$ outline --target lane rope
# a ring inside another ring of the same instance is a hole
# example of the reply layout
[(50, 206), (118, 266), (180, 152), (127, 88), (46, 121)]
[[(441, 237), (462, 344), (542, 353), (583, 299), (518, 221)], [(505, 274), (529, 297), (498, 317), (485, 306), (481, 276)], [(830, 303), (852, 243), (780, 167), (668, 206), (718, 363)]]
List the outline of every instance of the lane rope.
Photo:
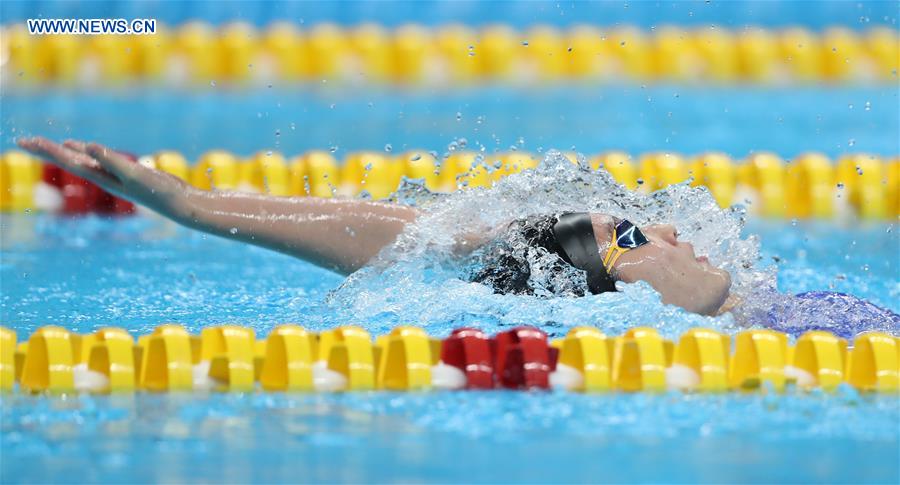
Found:
[(421, 391), (433, 389), (497, 389), (530, 390), (562, 389), (579, 392), (661, 392), (669, 390), (700, 392), (762, 391), (779, 393), (790, 387), (833, 391), (845, 383), (863, 392), (897, 393), (900, 388), (900, 338), (879, 332), (863, 332), (849, 342), (824, 331), (808, 331), (791, 344), (786, 334), (764, 329), (744, 330), (733, 337), (712, 329), (692, 328), (674, 342), (663, 338), (653, 327), (635, 327), (618, 336), (608, 336), (594, 327), (574, 327), (562, 338), (552, 340), (539, 328), (523, 326), (489, 335), (475, 328), (457, 328), (445, 339), (432, 338), (420, 327), (402, 325), (375, 339), (362, 327), (346, 326), (315, 333), (293, 324), (276, 325), (265, 338), (258, 338), (252, 328), (230, 325), (207, 327), (194, 336), (179, 324), (163, 324), (136, 339), (123, 328), (102, 328), (90, 334), (78, 334), (57, 326), (45, 326), (32, 333), (27, 341), (16, 343), (16, 332), (0, 326), (0, 389), (7, 392), (62, 394), (77, 392), (110, 393), (215, 391), (225, 392)]
[[(743, 160), (734, 160), (723, 153), (710, 152), (690, 157), (664, 151), (635, 156), (615, 151), (589, 156), (584, 162), (595, 170), (606, 170), (620, 185), (647, 193), (690, 180), (690, 185), (707, 187), (721, 207), (743, 204), (750, 214), (771, 218), (794, 219), (836, 219), (895, 220), (900, 214), (900, 157), (886, 158), (865, 154), (849, 154), (833, 160), (815, 152), (803, 153), (788, 162), (770, 152), (756, 152)], [(441, 158), (435, 151), (411, 150), (398, 155), (372, 151), (353, 152), (340, 162), (328, 151), (314, 150), (289, 158), (275, 151), (261, 151), (246, 158), (223, 150), (212, 150), (192, 163), (178, 152), (166, 151), (133, 159), (176, 176), (204, 190), (235, 190), (283, 196), (347, 197), (387, 198), (396, 191), (404, 177), (419, 180), (431, 191), (444, 192), (490, 186), (509, 175), (537, 167), (541, 160), (537, 155), (521, 151), (484, 155), (476, 152), (454, 151)], [(70, 214), (129, 214), (135, 211), (133, 204), (110, 195), (94, 185), (18, 150), (0, 154), (0, 211), (11, 212), (40, 211)], [(576, 153), (564, 153), (571, 162), (577, 163)]]
[(175, 26), (160, 25), (154, 35), (31, 35), (24, 24), (6, 25), (1, 29), (5, 78), (11, 86), (31, 86), (49, 83), (67, 86), (107, 86), (136, 81), (177, 86), (209, 87), (218, 83), (240, 86), (307, 83), (426, 85), (456, 87), (487, 82), (523, 85), (559, 82), (651, 82), (721, 84), (897, 83), (900, 37), (896, 29), (885, 27), (857, 31), (837, 26), (818, 32), (797, 28), (770, 30), (759, 28), (732, 30), (715, 26), (695, 29), (666, 26), (648, 31), (626, 26), (608, 28), (584, 25), (561, 29), (539, 25), (519, 31), (505, 25), (493, 25), (478, 29), (456, 24), (429, 29), (412, 23), (391, 30), (375, 24), (346, 27), (325, 23), (308, 27), (283, 22), (261, 29), (237, 21), (217, 28), (205, 22), (191, 22)]

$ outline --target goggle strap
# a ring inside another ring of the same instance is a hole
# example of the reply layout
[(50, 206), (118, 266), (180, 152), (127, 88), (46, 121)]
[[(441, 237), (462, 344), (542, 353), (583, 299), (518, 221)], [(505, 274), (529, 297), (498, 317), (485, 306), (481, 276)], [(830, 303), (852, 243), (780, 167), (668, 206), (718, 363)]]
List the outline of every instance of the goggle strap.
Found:
[(615, 264), (622, 254), (623, 254), (629, 250), (625, 249), (616, 246), (612, 246), (608, 251), (606, 256), (604, 259), (604, 266), (609, 273)]

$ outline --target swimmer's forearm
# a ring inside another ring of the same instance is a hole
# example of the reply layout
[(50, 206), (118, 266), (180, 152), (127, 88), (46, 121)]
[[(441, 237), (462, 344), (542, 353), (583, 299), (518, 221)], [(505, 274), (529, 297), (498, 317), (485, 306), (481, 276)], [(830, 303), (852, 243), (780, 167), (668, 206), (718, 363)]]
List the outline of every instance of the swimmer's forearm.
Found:
[(320, 266), (344, 273), (350, 273), (361, 267), (394, 241), (407, 225), (417, 217), (415, 209), (399, 205), (368, 201), (341, 199), (324, 199), (309, 197), (276, 197), (236, 192), (209, 192), (187, 187), (180, 195), (176, 196), (164, 211), (165, 215), (186, 226), (209, 233), (258, 245), (304, 259)]
[(17, 140), (20, 146), (41, 157), (116, 194), (154, 210), (186, 226), (217, 235), (265, 247), (305, 259), (315, 264), (345, 273), (355, 271), (393, 242), (409, 222), (416, 218), (416, 210), (405, 206), (358, 200), (340, 200), (309, 198), (287, 198), (231, 192), (212, 192), (202, 191), (167, 173), (132, 161), (121, 154), (102, 145), (70, 140), (61, 145), (45, 138), (35, 137)]

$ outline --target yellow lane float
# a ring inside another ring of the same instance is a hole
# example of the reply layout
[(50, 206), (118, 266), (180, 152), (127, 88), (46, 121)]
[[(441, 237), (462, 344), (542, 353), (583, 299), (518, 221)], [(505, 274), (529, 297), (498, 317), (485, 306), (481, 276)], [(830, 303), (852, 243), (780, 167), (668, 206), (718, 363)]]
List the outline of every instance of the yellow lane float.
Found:
[(690, 29), (663, 25), (647, 31), (623, 24), (610, 29), (578, 24), (564, 30), (540, 24), (517, 30), (499, 23), (478, 29), (454, 23), (433, 28), (408, 23), (392, 29), (369, 23), (346, 29), (326, 22), (308, 27), (290, 22), (276, 22), (260, 30), (242, 21), (215, 27), (205, 22), (190, 22), (170, 27), (161, 24), (154, 35), (114, 36), (29, 35), (23, 23), (4, 27), (1, 44), (8, 53), (8, 70), (22, 75), (8, 76), (13, 86), (26, 86), (50, 82), (66, 85), (114, 85), (130, 81), (153, 81), (200, 87), (228, 83), (235, 86), (249, 86), (254, 82), (363, 83), (430, 84), (463, 86), (474, 81), (503, 81), (515, 84), (542, 83), (565, 79), (694, 83), (814, 83), (895, 82), (898, 65), (898, 35), (895, 29), (880, 26), (859, 32), (837, 26), (817, 34), (801, 28), (774, 30), (755, 28), (732, 30), (718, 26)]

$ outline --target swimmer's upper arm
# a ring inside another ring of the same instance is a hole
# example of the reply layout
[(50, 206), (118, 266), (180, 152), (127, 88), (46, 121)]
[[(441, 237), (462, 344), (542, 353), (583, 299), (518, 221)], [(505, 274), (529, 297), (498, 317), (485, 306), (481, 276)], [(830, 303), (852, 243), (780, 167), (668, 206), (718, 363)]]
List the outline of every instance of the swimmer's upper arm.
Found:
[(502, 224), (486, 231), (476, 232), (474, 231), (462, 233), (456, 236), (456, 243), (453, 249), (455, 255), (460, 256), (465, 256), (485, 245), (495, 240), (504, 231), (508, 229), (509, 224)]

